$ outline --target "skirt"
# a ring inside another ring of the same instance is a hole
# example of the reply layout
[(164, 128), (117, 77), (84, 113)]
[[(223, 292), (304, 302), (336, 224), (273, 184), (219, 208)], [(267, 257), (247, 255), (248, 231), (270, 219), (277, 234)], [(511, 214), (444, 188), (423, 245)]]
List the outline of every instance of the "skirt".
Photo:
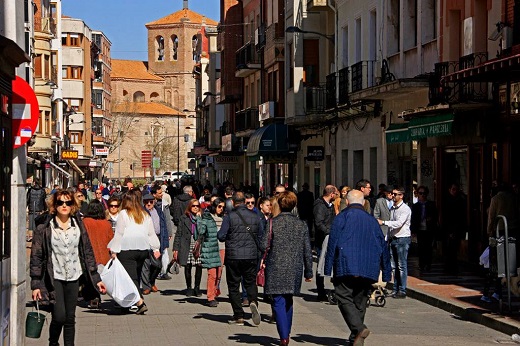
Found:
[(190, 264), (194, 266), (197, 265), (201, 265), (201, 261), (200, 257), (197, 259), (194, 258), (193, 254), (193, 250), (195, 246), (195, 241), (192, 236), (190, 244), (190, 251), (189, 249), (187, 264)]

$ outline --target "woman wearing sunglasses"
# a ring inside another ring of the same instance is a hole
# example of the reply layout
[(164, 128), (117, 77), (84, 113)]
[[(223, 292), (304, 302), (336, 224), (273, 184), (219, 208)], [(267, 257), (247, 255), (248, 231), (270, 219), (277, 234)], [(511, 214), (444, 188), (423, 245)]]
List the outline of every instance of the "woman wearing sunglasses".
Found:
[(220, 243), (217, 238), (217, 233), (220, 228), (225, 205), (224, 200), (217, 197), (205, 211), (198, 223), (195, 234), (195, 238), (202, 236), (204, 240), (201, 250), (201, 259), (202, 267), (207, 269), (208, 274), (207, 285), (207, 295), (208, 301), (207, 303), (209, 307), (217, 307), (218, 305), (216, 298), (220, 293), (219, 289), (225, 250), (220, 251)]
[[(173, 260), (186, 269), (184, 270), (187, 289), (186, 296), (201, 296), (200, 285), (202, 274), (201, 258), (195, 259), (192, 252), (195, 245), (195, 237), (197, 226), (197, 222), (201, 215), (200, 202), (196, 199), (191, 199), (188, 203), (185, 212), (180, 218), (173, 245)], [(195, 267), (195, 279), (194, 288), (192, 288), (192, 268)]]
[[(60, 335), (63, 329), (63, 339), (65, 345), (73, 345), (75, 336), (75, 313), (79, 288), (79, 279), (82, 275), (86, 284), (93, 289), (84, 289), (84, 292), (97, 290), (102, 294), (106, 293), (106, 289), (99, 276), (92, 246), (87, 232), (81, 219), (77, 217), (78, 207), (73, 194), (68, 191), (59, 189), (48, 200), (48, 208), (52, 217), (44, 224), (38, 226), (34, 235), (30, 261), (30, 269), (32, 296), (33, 300), (39, 300), (53, 305), (49, 334), (49, 345), (59, 345)], [(83, 297), (90, 300), (96, 297)]]

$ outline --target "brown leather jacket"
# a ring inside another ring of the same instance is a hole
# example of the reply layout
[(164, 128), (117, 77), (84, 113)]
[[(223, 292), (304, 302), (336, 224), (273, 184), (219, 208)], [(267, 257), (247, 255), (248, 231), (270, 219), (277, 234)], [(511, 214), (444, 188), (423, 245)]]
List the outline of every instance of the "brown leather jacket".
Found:
[[(50, 255), (51, 249), (51, 229), (50, 222), (54, 222), (54, 216), (44, 224), (39, 225), (33, 235), (32, 245), (30, 259), (31, 290), (40, 289), (42, 297), (42, 304), (55, 303), (54, 274), (52, 260)], [(84, 283), (87, 288), (84, 292), (97, 292), (97, 285), (101, 280), (100, 276), (97, 271), (97, 267), (91, 243), (83, 223), (79, 217), (73, 217), (73, 221), (80, 229), (79, 255), (81, 264), (83, 271), (83, 278), (79, 280)], [(85, 297), (85, 299), (96, 298), (94, 297)]]

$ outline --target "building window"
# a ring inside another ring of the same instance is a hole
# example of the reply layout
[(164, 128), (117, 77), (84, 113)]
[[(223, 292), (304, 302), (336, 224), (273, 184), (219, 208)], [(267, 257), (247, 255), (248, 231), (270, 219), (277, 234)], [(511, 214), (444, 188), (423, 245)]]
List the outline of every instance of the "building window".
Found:
[(150, 100), (152, 100), (157, 101), (159, 98), (159, 94), (156, 92), (154, 92), (150, 94)]
[(199, 62), (200, 60), (202, 46), (201, 45), (201, 39), (200, 34), (199, 34), (192, 36), (192, 41), (193, 61), (195, 62)]
[(82, 79), (81, 73), (82, 71), (82, 67), (78, 66), (73, 66), (71, 69), (71, 74), (70, 78), (75, 79)]
[(172, 49), (171, 54), (173, 62), (178, 60), (178, 50), (179, 40), (177, 36), (175, 34), (171, 36), (171, 47)]
[(292, 42), (289, 46), (289, 61), (287, 65), (289, 72), (288, 88), (293, 88), (294, 84), (294, 53), (293, 44)]
[(389, 0), (389, 8), (387, 18), (387, 36), (386, 38), (388, 55), (392, 55), (400, 51), (400, 0)]
[(143, 92), (139, 91), (138, 91), (133, 94), (133, 101), (136, 102), (145, 102), (145, 94)]
[(67, 79), (68, 73), (68, 68), (66, 67), (62, 67), (62, 78)]
[(39, 54), (35, 56), (34, 61), (34, 77), (37, 78), (42, 78), (42, 56), (43, 55)]
[(164, 38), (161, 36), (157, 36), (156, 39), (155, 43), (157, 54), (157, 61), (164, 61)]
[(69, 46), (76, 46), (76, 47), (80, 46), (80, 38), (78, 34), (69, 34), (70, 42)]
[(82, 139), (81, 132), (70, 132), (70, 140), (71, 144), (81, 144), (82, 141), (80, 140)]

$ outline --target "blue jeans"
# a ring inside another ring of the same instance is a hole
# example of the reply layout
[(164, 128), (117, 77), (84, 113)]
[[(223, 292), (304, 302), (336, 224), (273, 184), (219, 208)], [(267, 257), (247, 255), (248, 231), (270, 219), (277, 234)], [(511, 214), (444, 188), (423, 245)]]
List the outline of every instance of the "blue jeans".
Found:
[(280, 339), (288, 339), (291, 331), (292, 326), (293, 310), (293, 295), (289, 294), (285, 294), (283, 295), (273, 295), (272, 310), (274, 311), (277, 329), (280, 337)]
[(401, 237), (399, 238), (393, 237), (390, 242), (391, 250), (391, 263), (394, 274), (394, 291), (404, 293), (406, 294), (407, 278), (407, 260), (408, 252), (410, 245), (411, 241), (411, 237)]

